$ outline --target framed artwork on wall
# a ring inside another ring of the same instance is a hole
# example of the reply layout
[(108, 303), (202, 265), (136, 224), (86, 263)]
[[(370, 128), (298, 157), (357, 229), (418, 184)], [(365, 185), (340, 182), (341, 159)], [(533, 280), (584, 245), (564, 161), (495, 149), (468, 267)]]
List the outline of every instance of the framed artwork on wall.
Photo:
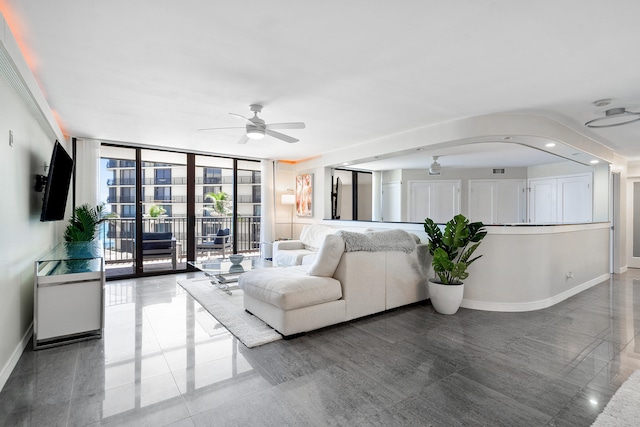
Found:
[(307, 217), (312, 216), (313, 186), (313, 174), (304, 174), (296, 176), (296, 210), (297, 216), (302, 216)]

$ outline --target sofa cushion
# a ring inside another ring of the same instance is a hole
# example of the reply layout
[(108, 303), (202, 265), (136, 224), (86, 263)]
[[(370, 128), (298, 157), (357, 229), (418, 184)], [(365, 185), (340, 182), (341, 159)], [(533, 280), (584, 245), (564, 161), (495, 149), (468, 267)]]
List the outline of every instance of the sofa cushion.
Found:
[(274, 257), (273, 262), (278, 266), (292, 266), (301, 265), (304, 257), (311, 254), (315, 254), (315, 252), (305, 249), (296, 249), (294, 250), (282, 250), (277, 252)]
[(300, 238), (306, 249), (312, 251), (318, 251), (322, 245), (325, 236), (331, 234), (335, 234), (338, 230), (338, 229), (324, 225), (318, 224), (312, 224), (304, 227), (301, 233)]
[(301, 265), (306, 266), (313, 264), (317, 256), (318, 252), (312, 252), (303, 256), (302, 260)]
[(336, 234), (331, 234), (326, 236), (322, 245), (313, 263), (308, 271), (308, 275), (326, 277), (332, 277), (339, 263), (345, 248), (345, 243), (342, 237)]
[(307, 267), (284, 267), (267, 268), (249, 271), (241, 275), (239, 279), (239, 286), (248, 295), (284, 310), (291, 310), (337, 300), (342, 297), (342, 290), (340, 282), (332, 278), (307, 275)]
[(222, 244), (226, 243), (225, 240), (224, 236), (228, 236), (230, 235), (230, 231), (229, 227), (224, 229), (219, 229), (217, 233), (216, 232), (216, 236), (221, 236), (214, 239), (214, 244)]
[(143, 245), (143, 250), (172, 249), (172, 232), (149, 232), (147, 233), (143, 233)]

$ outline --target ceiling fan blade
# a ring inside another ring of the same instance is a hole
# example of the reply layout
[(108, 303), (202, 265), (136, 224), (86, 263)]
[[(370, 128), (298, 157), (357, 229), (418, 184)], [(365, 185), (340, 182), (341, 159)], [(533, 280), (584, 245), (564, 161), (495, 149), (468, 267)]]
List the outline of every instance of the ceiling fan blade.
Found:
[(228, 113), (231, 115), (239, 117), (243, 119), (252, 124), (251, 120), (250, 119), (239, 114), (233, 113)]
[(294, 143), (299, 141), (299, 140), (284, 134), (267, 129), (265, 131), (266, 134), (278, 139), (280, 139), (286, 142), (290, 143)]
[(245, 132), (238, 142), (238, 144), (246, 144), (248, 142), (249, 138)]
[(208, 128), (196, 129), (199, 131), (219, 130), (238, 129), (245, 129), (245, 126), (241, 126), (239, 127), (224, 127)]
[(305, 123), (301, 122), (292, 122), (290, 123), (279, 123), (267, 124), (266, 127), (268, 129), (304, 129), (305, 127)]

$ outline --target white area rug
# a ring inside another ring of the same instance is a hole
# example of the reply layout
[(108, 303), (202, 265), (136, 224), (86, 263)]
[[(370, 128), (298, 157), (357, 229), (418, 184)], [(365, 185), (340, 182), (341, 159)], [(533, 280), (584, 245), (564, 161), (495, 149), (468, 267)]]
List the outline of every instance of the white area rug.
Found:
[(592, 425), (598, 427), (606, 427), (613, 426), (617, 427), (630, 426), (640, 426), (640, 371), (635, 371), (618, 390), (611, 399), (605, 408)]
[(258, 346), (281, 339), (281, 335), (261, 320), (245, 311), (243, 306), (242, 289), (234, 289), (230, 295), (214, 287), (207, 278), (188, 279), (177, 282), (228, 330), (245, 345), (250, 348)]

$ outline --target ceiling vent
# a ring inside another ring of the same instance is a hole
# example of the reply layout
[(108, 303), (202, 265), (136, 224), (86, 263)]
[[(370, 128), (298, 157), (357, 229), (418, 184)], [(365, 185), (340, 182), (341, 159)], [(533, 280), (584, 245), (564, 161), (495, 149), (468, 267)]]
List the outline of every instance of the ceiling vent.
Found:
[(495, 175), (501, 175), (505, 174), (505, 168), (495, 168), (493, 169), (492, 170), (492, 174)]
[(429, 175), (440, 175), (441, 173), (441, 166), (437, 161), (439, 157), (440, 156), (433, 156), (433, 163), (430, 165), (429, 170)]

